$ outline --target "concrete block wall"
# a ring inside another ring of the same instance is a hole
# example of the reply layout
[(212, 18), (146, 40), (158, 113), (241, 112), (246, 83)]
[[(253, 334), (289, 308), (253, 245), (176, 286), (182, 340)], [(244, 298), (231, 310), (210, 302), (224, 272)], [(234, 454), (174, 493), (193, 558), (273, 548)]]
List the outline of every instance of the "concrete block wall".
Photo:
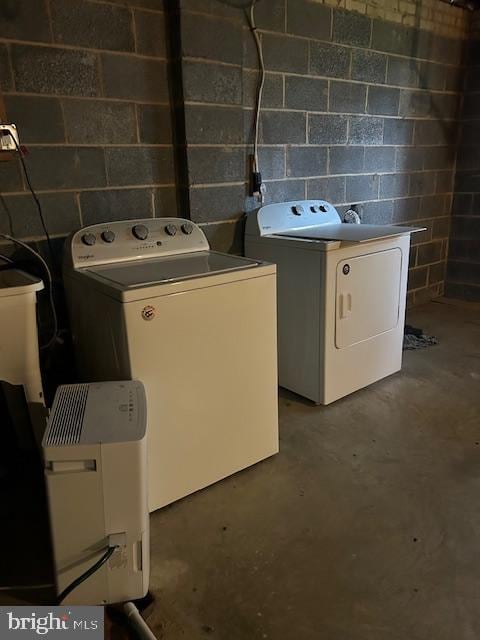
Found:
[[(445, 22), (447, 5), (434, 15), (432, 5), (421, 2), (395, 3), (357, 2), (352, 11), (311, 0), (259, 0), (256, 11), (267, 71), (260, 130), (260, 165), (267, 186), (266, 203), (312, 197), (330, 200), (342, 210), (355, 203), (367, 223), (410, 223), (427, 227), (427, 231), (414, 235), (410, 261), (409, 303), (418, 303), (443, 293), (451, 210), (466, 17), (464, 11), (454, 8)], [(192, 219), (203, 223), (224, 250), (241, 251), (243, 213), (255, 205), (248, 197), (248, 157), (251, 152), (254, 94), (257, 77), (257, 55), (243, 12), (217, 0), (181, 0), (182, 67), (184, 88), (188, 176)], [(391, 19), (390, 10), (402, 15), (402, 25)], [(383, 7), (382, 17), (373, 11), (374, 4)]]
[[(172, 215), (177, 213), (177, 201), (167, 65), (167, 38), (162, 0), (109, 1), (73, 0), (18, 0), (0, 4), (0, 84), (9, 121), (17, 123), (21, 141), (28, 149), (26, 160), (33, 184), (42, 203), (49, 231), (59, 246), (65, 234), (83, 225), (106, 220)], [(0, 230), (42, 245), (43, 233), (33, 201), (27, 190), (18, 160), (0, 163)]]
[(449, 297), (480, 301), (480, 19), (476, 18), (472, 25), (473, 39), (469, 48), (468, 65), (465, 81), (465, 89), (460, 128), (460, 142), (458, 151), (455, 190), (452, 212), (452, 224), (449, 251), (446, 292)]

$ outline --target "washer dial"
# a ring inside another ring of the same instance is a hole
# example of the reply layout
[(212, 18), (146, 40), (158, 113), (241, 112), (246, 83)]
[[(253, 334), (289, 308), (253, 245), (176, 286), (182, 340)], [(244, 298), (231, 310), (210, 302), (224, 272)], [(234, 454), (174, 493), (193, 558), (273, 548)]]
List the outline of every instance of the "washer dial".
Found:
[(132, 233), (134, 237), (140, 240), (145, 240), (148, 236), (149, 232), (147, 227), (145, 225), (141, 224), (136, 224), (132, 229)]

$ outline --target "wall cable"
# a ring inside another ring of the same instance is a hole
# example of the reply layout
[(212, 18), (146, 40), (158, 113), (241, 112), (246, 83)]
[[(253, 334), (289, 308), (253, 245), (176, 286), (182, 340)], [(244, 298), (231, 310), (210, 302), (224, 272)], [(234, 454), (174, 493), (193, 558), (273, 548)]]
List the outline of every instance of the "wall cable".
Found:
[(254, 171), (260, 173), (258, 155), (258, 147), (259, 125), (265, 77), (266, 73), (261, 39), (257, 29), (255, 18), (255, 7), (257, 0), (252, 0), (249, 11), (247, 15), (249, 26), (255, 41), (260, 69), (260, 76), (257, 91), (254, 120)]

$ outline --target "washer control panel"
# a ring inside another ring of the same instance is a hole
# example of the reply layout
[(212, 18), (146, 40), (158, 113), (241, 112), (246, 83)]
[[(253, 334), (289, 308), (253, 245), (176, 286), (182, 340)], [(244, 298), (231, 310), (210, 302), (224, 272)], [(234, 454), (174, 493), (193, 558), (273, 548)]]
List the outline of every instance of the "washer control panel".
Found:
[(84, 265), (90, 266), (151, 257), (158, 257), (176, 254), (208, 250), (209, 245), (204, 233), (199, 226), (189, 220), (178, 218), (152, 218), (147, 219), (96, 224), (83, 228), (72, 235), (70, 239), (70, 250), (71, 266), (78, 268)]

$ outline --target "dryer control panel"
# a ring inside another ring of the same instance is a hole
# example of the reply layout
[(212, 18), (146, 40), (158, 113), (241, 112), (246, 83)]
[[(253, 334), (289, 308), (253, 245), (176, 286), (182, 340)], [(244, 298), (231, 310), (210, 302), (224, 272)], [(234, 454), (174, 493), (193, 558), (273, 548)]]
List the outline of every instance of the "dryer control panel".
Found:
[(85, 227), (72, 235), (69, 240), (69, 252), (66, 250), (66, 259), (73, 268), (126, 261), (208, 250), (209, 245), (205, 235), (198, 225), (187, 219), (175, 218), (150, 218), (146, 219), (102, 223)]
[(309, 227), (316, 227), (325, 224), (338, 224), (342, 222), (338, 212), (332, 204), (322, 200), (306, 200), (272, 204), (261, 207), (258, 211), (248, 214), (246, 225), (246, 234), (257, 236), (269, 235), (294, 229), (303, 229)]

